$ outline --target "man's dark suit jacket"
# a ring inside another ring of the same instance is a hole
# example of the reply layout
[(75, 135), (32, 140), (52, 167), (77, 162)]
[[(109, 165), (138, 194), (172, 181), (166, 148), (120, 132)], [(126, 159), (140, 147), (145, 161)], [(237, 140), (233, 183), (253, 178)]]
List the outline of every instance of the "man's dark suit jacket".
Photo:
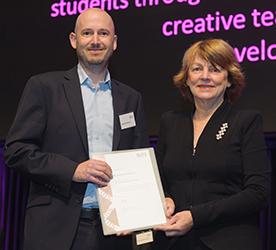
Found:
[[(193, 131), (192, 114), (180, 112), (169, 112), (163, 115), (161, 125), (157, 153), (157, 157), (165, 189), (168, 195), (172, 197), (176, 204), (176, 211), (191, 210), (194, 224), (193, 232), (212, 250), (255, 250), (260, 249), (260, 241), (258, 223), (258, 212), (267, 204), (269, 185), (269, 165), (262, 128), (262, 120), (260, 115), (253, 111), (237, 110), (225, 101), (218, 109), (210, 119), (199, 139), (194, 156), (193, 155)], [(185, 249), (181, 242), (185, 236), (171, 240), (175, 242), (176, 249)], [(220, 139), (217, 135), (226, 122), (228, 127)]]
[[(31, 183), (25, 221), (25, 250), (46, 250), (51, 249), (66, 250), (70, 249), (78, 224), (86, 184), (72, 182), (72, 177), (78, 164), (89, 159), (85, 117), (79, 80), (76, 67), (66, 72), (54, 72), (42, 74), (30, 78), (24, 90), (14, 122), (6, 139), (5, 159), (8, 166), (14, 168), (31, 178)], [(141, 97), (139, 93), (131, 88), (117, 81), (112, 80), (112, 90), (114, 117), (113, 150), (131, 149), (148, 146), (148, 140)], [(120, 130), (119, 115), (134, 111), (136, 123), (136, 127)]]

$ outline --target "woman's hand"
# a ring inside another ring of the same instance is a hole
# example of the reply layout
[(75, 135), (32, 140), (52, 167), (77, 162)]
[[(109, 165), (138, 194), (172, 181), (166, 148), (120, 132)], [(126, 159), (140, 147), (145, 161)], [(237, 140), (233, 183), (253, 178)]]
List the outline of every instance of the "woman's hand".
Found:
[(180, 236), (185, 234), (189, 231), (190, 231), (193, 226), (193, 220), (191, 212), (189, 210), (186, 210), (179, 212), (172, 216), (167, 222), (168, 223), (155, 227), (155, 230), (160, 230), (165, 232), (166, 236), (170, 236), (168, 237), (175, 236)]
[(174, 202), (171, 198), (167, 197), (165, 199), (166, 206), (166, 210), (165, 212), (167, 219), (170, 219), (175, 210), (175, 206)]

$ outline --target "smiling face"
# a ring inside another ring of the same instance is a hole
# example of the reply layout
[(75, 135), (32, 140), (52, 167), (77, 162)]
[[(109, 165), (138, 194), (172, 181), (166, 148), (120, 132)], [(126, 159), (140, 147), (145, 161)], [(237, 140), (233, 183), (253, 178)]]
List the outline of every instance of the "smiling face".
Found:
[(228, 81), (228, 72), (219, 66), (214, 66), (209, 62), (197, 56), (189, 67), (188, 72), (187, 84), (194, 98), (194, 102), (200, 101), (218, 103), (223, 101), (224, 95), (226, 88), (232, 86)]
[(105, 11), (98, 9), (88, 9), (79, 16), (76, 23), (75, 32), (70, 33), (70, 38), (71, 46), (76, 49), (79, 61), (82, 66), (86, 68), (90, 68), (92, 66), (99, 66), (106, 67), (110, 58), (117, 46), (117, 38), (114, 32), (114, 26), (113, 22), (111, 18)]

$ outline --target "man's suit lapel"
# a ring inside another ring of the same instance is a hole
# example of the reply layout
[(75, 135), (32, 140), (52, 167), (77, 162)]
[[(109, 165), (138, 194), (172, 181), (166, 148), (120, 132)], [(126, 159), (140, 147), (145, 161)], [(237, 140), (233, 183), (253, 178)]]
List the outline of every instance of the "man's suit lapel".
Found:
[[(65, 77), (64, 88), (66, 97), (69, 104), (79, 132), (85, 150), (88, 154), (88, 149), (87, 134), (85, 118), (83, 103), (81, 94), (81, 90), (77, 73), (76, 66), (74, 68), (66, 72)], [(114, 150), (118, 149), (120, 138), (121, 129), (119, 119), (119, 115), (120, 115), (125, 113), (125, 101), (124, 94), (121, 90), (119, 85), (116, 81), (112, 80), (112, 93), (114, 114), (114, 118), (113, 141), (113, 145), (112, 149)]]
[(126, 105), (124, 95), (120, 88), (119, 84), (116, 81), (112, 80), (112, 93), (113, 103), (114, 115), (114, 119), (113, 146), (113, 150), (119, 149), (118, 148), (118, 147), (120, 139), (121, 128), (119, 120), (119, 115), (124, 114), (125, 106)]
[(69, 104), (79, 132), (85, 151), (88, 155), (88, 147), (87, 134), (85, 116), (84, 111), (83, 102), (81, 94), (81, 89), (78, 76), (77, 73), (77, 69), (75, 66), (74, 68), (66, 72), (64, 78), (65, 76), (65, 81), (63, 85), (64, 85), (65, 95)]

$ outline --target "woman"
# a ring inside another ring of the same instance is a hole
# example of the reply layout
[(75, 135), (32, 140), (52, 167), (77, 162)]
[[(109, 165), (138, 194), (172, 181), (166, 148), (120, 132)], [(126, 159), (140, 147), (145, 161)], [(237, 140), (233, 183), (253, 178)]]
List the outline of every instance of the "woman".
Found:
[(176, 111), (165, 113), (162, 118), (157, 153), (158, 161), (166, 195), (168, 223), (155, 229), (164, 231), (166, 236), (158, 240), (155, 249), (173, 249), (194, 250), (198, 249), (227, 250), (257, 250), (261, 249), (258, 224), (259, 212), (267, 204), (269, 184), (269, 166), (262, 128), (262, 118), (257, 112), (237, 109), (232, 106), (233, 101), (238, 97), (244, 86), (244, 76), (237, 61), (232, 46), (220, 39), (208, 39), (196, 43), (187, 50), (184, 56), (181, 71), (173, 78), (182, 95), (194, 103), (194, 110), (190, 113), (176, 112)]

